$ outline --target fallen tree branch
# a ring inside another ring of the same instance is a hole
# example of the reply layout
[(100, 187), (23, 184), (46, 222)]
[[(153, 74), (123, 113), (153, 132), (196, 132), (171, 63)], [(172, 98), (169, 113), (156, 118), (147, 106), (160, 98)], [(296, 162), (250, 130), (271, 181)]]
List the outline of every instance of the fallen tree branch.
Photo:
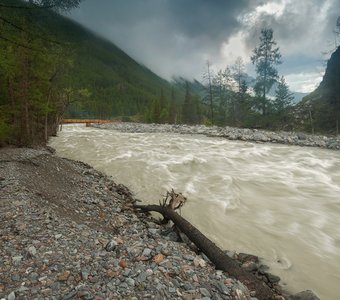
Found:
[(174, 211), (169, 205), (165, 205), (166, 201), (161, 205), (134, 205), (134, 208), (139, 209), (143, 212), (157, 212), (161, 214), (165, 220), (170, 220), (206, 255), (216, 267), (216, 268), (226, 272), (231, 276), (241, 281), (251, 291), (255, 291), (256, 293), (255, 297), (261, 300), (265, 300), (274, 299), (275, 295), (273, 291), (262, 281), (258, 279), (255, 275), (241, 268), (238, 263), (227, 255), (215, 244), (190, 223)]

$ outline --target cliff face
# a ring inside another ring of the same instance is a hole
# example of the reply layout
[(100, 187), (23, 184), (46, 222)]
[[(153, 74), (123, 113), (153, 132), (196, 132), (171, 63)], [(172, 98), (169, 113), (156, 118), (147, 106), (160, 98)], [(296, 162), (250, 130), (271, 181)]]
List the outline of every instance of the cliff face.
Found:
[(335, 104), (340, 102), (340, 47), (338, 47), (336, 51), (332, 54), (330, 60), (328, 61), (326, 71), (322, 81), (316, 91), (320, 93), (321, 96), (326, 97), (325, 101), (326, 100), (330, 101), (330, 104)]
[(335, 51), (331, 56), (327, 64), (327, 67), (322, 81), (317, 89), (309, 95), (304, 98), (300, 105), (297, 106), (296, 113), (296, 118), (298, 122), (297, 128), (312, 132), (339, 133), (340, 125), (340, 47)]

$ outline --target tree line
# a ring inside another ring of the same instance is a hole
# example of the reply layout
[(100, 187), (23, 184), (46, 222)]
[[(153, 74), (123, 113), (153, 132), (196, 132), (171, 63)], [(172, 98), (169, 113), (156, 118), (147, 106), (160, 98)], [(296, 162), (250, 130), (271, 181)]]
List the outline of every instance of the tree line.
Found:
[[(254, 83), (250, 87), (249, 77), (245, 71), (245, 65), (242, 58), (238, 57), (232, 66), (227, 67), (223, 70), (219, 70), (215, 75), (211, 70), (209, 61), (207, 63), (207, 69), (204, 75), (205, 83), (205, 95), (204, 102), (209, 112), (209, 120), (211, 124), (245, 127), (279, 128), (284, 126), (287, 122), (289, 108), (292, 104), (293, 97), (283, 76), (279, 76), (276, 66), (281, 63), (281, 55), (273, 36), (273, 29), (263, 28), (261, 32), (259, 45), (254, 49), (251, 58), (252, 63), (254, 64), (257, 76)], [(276, 83), (275, 96), (267, 96), (275, 83)]]
[(64, 77), (72, 63), (72, 51), (68, 45), (63, 44), (45, 32), (42, 24), (36, 21), (39, 14), (43, 15), (43, 11), (50, 9), (61, 11), (68, 10), (79, 5), (80, 0), (49, 0), (9, 1), (1, 0), (0, 5), (0, 118), (0, 144), (28, 145), (46, 143), (49, 136), (55, 134), (57, 126), (72, 98), (71, 94), (83, 93), (86, 91), (73, 91), (68, 88)]
[[(169, 83), (139, 65), (112, 44), (79, 29), (69, 32), (69, 42), (60, 39), (45, 28), (44, 18), (52, 18), (43, 14), (47, 11), (64, 11), (78, 6), (81, 0), (0, 0), (0, 144), (32, 145), (47, 142), (49, 136), (56, 134), (57, 127), (64, 117), (83, 118), (119, 118), (124, 121), (134, 121), (156, 123), (187, 124), (199, 124), (255, 128), (292, 129), (294, 108), (292, 104), (293, 97), (283, 76), (279, 76), (277, 66), (282, 63), (282, 58), (273, 34), (273, 30), (269, 28), (262, 28), (258, 44), (254, 49), (251, 58), (257, 75), (254, 83), (250, 83), (249, 77), (245, 71), (245, 63), (239, 56), (234, 63), (223, 70), (213, 71), (210, 62), (207, 62), (206, 71), (203, 75), (203, 83), (181, 80)], [(67, 32), (70, 25), (60, 25), (59, 19), (55, 22)], [(308, 116), (312, 123), (315, 118), (311, 109)], [(275, 85), (275, 94), (268, 95)]]

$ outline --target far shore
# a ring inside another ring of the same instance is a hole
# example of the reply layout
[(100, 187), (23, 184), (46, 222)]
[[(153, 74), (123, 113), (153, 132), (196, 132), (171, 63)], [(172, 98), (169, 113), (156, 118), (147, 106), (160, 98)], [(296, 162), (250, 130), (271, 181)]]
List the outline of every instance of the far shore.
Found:
[(225, 138), (231, 140), (236, 140), (263, 143), (273, 143), (289, 145), (312, 147), (317, 147), (335, 150), (340, 150), (340, 135), (334, 136), (315, 135), (298, 132), (290, 132), (280, 131), (276, 132), (254, 129), (249, 129), (230, 127), (223, 127), (199, 125), (183, 125), (161, 124), (155, 124), (133, 123), (124, 122), (120, 123), (102, 123), (104, 124), (94, 123), (90, 125), (94, 127), (104, 129), (117, 130), (125, 132), (142, 133), (168, 133), (191, 134), (202, 134), (208, 136)]

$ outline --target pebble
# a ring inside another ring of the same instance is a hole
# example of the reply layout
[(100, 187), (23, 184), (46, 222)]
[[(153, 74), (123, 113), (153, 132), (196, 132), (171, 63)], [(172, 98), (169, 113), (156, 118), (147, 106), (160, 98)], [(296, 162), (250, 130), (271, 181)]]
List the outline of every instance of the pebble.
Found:
[(199, 290), (202, 295), (206, 297), (211, 297), (211, 295), (209, 291), (205, 288), (200, 288)]
[(149, 256), (150, 256), (152, 250), (148, 248), (145, 248), (143, 251), (142, 256), (148, 257)]
[(8, 296), (7, 299), (10, 300), (15, 300), (16, 298), (15, 292), (11, 292)]
[(34, 246), (30, 246), (28, 249), (28, 253), (32, 256), (35, 256), (37, 253), (37, 251), (35, 247)]
[(115, 250), (118, 244), (116, 241), (112, 240), (108, 242), (105, 247), (105, 250), (109, 252)]
[[(160, 235), (161, 227), (151, 222), (149, 218), (143, 214), (135, 214), (130, 208), (131, 192), (124, 186), (113, 182), (110, 178), (83, 163), (55, 157), (44, 150), (15, 148), (11, 149), (0, 149), (0, 178), (6, 178), (2, 182), (0, 198), (0, 219), (5, 221), (0, 222), (0, 265), (5, 271), (0, 273), (0, 299), (4, 298), (8, 300), (25, 299), (129, 299), (195, 299), (203, 298), (220, 299), (233, 299), (230, 292), (241, 287), (239, 282), (221, 271), (216, 271), (210, 261), (202, 255), (198, 255), (185, 244), (167, 240), (167, 236)], [(27, 162), (24, 170), (19, 168), (17, 160)], [(252, 298), (246, 288), (243, 292), (247, 300)], [(57, 181), (54, 174), (61, 174)], [(2, 164), (2, 158), (8, 162)]]
[(232, 140), (250, 141), (260, 143), (268, 142), (301, 146), (318, 147), (336, 150), (340, 150), (340, 136), (330, 136), (314, 135), (298, 132), (276, 132), (254, 129), (237, 128), (228, 126), (222, 127), (214, 126), (194, 125), (152, 124), (121, 122), (123, 123), (111, 123), (93, 124), (93, 127), (117, 130), (125, 132), (146, 133), (152, 133), (156, 132), (165, 133), (196, 134), (203, 134), (212, 137), (221, 137)]

